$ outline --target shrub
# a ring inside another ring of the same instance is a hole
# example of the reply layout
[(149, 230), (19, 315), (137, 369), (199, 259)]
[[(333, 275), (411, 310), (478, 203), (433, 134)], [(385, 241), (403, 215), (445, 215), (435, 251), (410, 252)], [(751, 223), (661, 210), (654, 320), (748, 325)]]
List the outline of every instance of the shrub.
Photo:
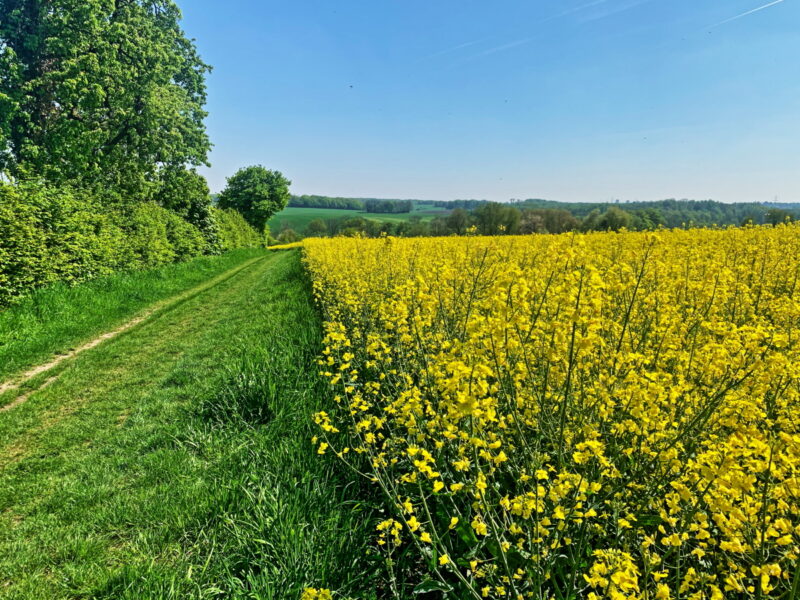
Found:
[(279, 244), (288, 244), (296, 242), (300, 239), (299, 235), (292, 229), (289, 228), (282, 231), (279, 235), (277, 239)]
[(219, 253), (237, 248), (262, 246), (264, 238), (235, 211), (211, 208), (201, 230), (174, 212), (151, 201), (112, 207), (103, 205), (90, 194), (66, 187), (57, 188), (36, 182), (27, 182), (17, 185), (0, 185), (0, 306), (6, 305), (30, 290), (56, 282), (75, 283), (123, 269), (141, 269), (184, 260), (206, 253)]
[(80, 198), (71, 190), (50, 188), (37, 184), (27, 184), (19, 186), (0, 185), (0, 306), (29, 290), (57, 281), (74, 282), (109, 273), (118, 267), (120, 246), (124, 238), (120, 229), (107, 214), (103, 214), (90, 200)]
[(220, 244), (223, 251), (227, 251), (235, 248), (248, 247), (256, 247), (263, 246), (268, 235), (268, 229), (261, 235), (251, 226), (247, 222), (240, 213), (233, 209), (226, 209), (214, 208), (212, 213), (219, 227), (219, 234)]

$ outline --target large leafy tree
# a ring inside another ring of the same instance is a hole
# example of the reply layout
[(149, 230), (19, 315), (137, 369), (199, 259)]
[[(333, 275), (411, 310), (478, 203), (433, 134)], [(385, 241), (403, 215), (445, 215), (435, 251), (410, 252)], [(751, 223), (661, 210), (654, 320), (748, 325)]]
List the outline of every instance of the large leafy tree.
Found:
[(204, 79), (209, 67), (201, 60), (192, 41), (187, 39), (179, 25), (180, 12), (172, 0), (0, 0), (0, 171), (15, 177), (42, 177), (54, 183), (71, 182), (130, 197), (146, 197), (154, 194), (163, 178), (161, 169), (205, 164), (210, 144), (203, 124), (206, 95)]
[(278, 171), (268, 170), (262, 166), (250, 166), (239, 170), (227, 180), (227, 187), (220, 195), (218, 199), (219, 206), (223, 208), (233, 208), (240, 212), (250, 224), (260, 230), (264, 229), (270, 217), (285, 208), (290, 198), (289, 187), (292, 183)]

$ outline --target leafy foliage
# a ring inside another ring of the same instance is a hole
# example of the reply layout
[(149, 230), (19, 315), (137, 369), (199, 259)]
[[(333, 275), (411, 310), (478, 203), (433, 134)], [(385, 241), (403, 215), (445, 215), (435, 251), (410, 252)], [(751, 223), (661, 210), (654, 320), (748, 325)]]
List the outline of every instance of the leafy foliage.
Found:
[(198, 255), (263, 245), (263, 237), (245, 222), (241, 215), (233, 211), (209, 209), (208, 222), (216, 233), (215, 245), (211, 245), (204, 231), (162, 206), (150, 202), (108, 207), (84, 191), (29, 182), (18, 185), (0, 185), (0, 307), (30, 290), (56, 282), (74, 283), (123, 269), (141, 269), (184, 260)]
[(180, 12), (172, 0), (59, 0), (51, 3), (38, 0), (0, 0), (0, 135), (0, 169), (18, 178), (32, 176), (43, 177), (50, 182), (85, 186), (116, 198), (141, 198), (156, 190), (162, 178), (161, 167), (205, 164), (209, 143), (203, 123), (206, 94), (204, 78), (209, 68), (199, 57), (193, 43), (186, 38), (179, 26)]
[(219, 242), (221, 251), (227, 251), (239, 248), (245, 248), (263, 246), (265, 239), (269, 232), (260, 233), (248, 224), (242, 215), (238, 211), (231, 209), (222, 209), (214, 207), (211, 213), (218, 228), (219, 232)]
[(329, 197), (313, 195), (305, 195), (301, 196), (291, 196), (287, 206), (305, 208), (329, 208), (353, 210), (364, 210), (364, 203), (361, 199), (351, 198)]
[(283, 176), (280, 172), (268, 170), (262, 166), (250, 166), (240, 170), (227, 180), (227, 188), (219, 195), (218, 204), (221, 208), (231, 208), (240, 212), (248, 223), (259, 230), (263, 230), (271, 216), (286, 207), (290, 197), (289, 190), (290, 181)]

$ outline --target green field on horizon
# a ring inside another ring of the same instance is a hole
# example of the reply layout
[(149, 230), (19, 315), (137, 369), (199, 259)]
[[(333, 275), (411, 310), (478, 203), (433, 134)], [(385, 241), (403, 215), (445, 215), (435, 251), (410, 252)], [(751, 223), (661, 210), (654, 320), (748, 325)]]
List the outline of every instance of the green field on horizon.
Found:
[(362, 218), (382, 222), (398, 222), (407, 221), (414, 217), (418, 217), (425, 221), (429, 221), (438, 216), (447, 215), (449, 211), (429, 205), (416, 205), (414, 210), (409, 213), (390, 214), (386, 213), (368, 213), (363, 210), (355, 210), (320, 208), (288, 207), (272, 217), (268, 223), (270, 230), (276, 234), (285, 229), (289, 228), (302, 234), (310, 222), (316, 219), (326, 220), (348, 218)]

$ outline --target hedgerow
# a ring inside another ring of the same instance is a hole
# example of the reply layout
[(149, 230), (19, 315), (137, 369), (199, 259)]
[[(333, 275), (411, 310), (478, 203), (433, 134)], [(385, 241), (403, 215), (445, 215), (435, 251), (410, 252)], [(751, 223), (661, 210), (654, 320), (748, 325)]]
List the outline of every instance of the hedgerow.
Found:
[(86, 192), (67, 187), (56, 187), (38, 183), (0, 184), (0, 306), (7, 305), (31, 290), (56, 282), (76, 283), (119, 270), (150, 268), (164, 264), (186, 260), (204, 254), (216, 254), (237, 248), (262, 246), (264, 238), (235, 211), (212, 208), (202, 230), (175, 213), (152, 202), (142, 202), (120, 205), (105, 205)]

